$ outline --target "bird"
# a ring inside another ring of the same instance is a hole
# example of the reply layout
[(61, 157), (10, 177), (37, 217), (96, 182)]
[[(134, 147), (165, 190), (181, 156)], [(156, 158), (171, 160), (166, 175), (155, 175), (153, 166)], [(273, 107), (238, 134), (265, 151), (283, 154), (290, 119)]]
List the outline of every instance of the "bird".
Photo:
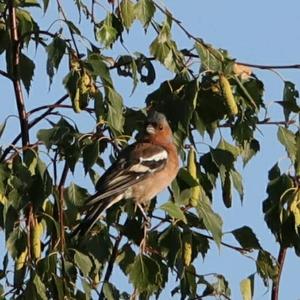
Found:
[(174, 143), (173, 134), (165, 115), (162, 112), (152, 111), (148, 115), (144, 130), (136, 142), (128, 146), (122, 150), (113, 164), (105, 171), (96, 184), (96, 188), (97, 192), (86, 200), (85, 206), (86, 214), (78, 226), (74, 229), (73, 234), (82, 236), (88, 233), (93, 227), (98, 220), (103, 211), (118, 203), (124, 199), (131, 199), (141, 211), (146, 220), (147, 216), (143, 208), (149, 206), (151, 200), (167, 187), (175, 178), (179, 169), (179, 157), (176, 145)]

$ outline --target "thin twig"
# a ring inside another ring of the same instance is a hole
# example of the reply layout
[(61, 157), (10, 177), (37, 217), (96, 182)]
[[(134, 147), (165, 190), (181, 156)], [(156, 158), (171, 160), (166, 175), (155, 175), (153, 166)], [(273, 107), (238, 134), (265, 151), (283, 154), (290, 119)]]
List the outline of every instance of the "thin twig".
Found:
[(277, 279), (274, 281), (273, 282), (272, 289), (271, 300), (278, 300), (279, 298), (279, 287), (281, 275), (285, 259), (286, 255), (287, 249), (286, 247), (280, 247), (280, 248), (277, 261), (278, 261), (279, 269), (279, 271)]
[(73, 45), (74, 45), (77, 56), (78, 57), (80, 57), (80, 53), (78, 48), (76, 42), (73, 31), (71, 29), (68, 23), (68, 20), (62, 6), (60, 2), (60, 0), (56, 0), (58, 7), (64, 19), (64, 20), (66, 23), (70, 33), (72, 41), (73, 41)]
[[(68, 95), (64, 95), (45, 111), (45, 112), (35, 119), (28, 124), (28, 129), (30, 129), (42, 120), (48, 115), (49, 115), (56, 106), (54, 105), (58, 105), (64, 101), (68, 98)], [(0, 163), (1, 162), (5, 159), (8, 154), (14, 147), (21, 138), (22, 136), (21, 132), (19, 135), (17, 135), (10, 145), (10, 146), (5, 149), (0, 159)], [(33, 111), (33, 110), (28, 113), (27, 118)], [(37, 107), (36, 111), (38, 109)]]

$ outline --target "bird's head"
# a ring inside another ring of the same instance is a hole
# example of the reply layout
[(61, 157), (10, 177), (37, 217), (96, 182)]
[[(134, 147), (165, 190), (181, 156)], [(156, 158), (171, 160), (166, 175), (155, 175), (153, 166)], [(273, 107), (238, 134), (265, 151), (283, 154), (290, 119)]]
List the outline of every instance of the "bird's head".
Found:
[(152, 140), (164, 140), (167, 142), (172, 142), (172, 131), (164, 114), (161, 113), (156, 111), (151, 111), (148, 115), (147, 122), (146, 120), (145, 132), (146, 138)]

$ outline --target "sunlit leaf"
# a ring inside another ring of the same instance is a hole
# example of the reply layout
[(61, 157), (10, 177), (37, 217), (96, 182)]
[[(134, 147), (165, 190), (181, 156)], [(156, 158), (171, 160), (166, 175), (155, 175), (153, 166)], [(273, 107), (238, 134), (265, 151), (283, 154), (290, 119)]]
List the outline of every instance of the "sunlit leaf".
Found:
[(179, 206), (174, 203), (174, 202), (169, 201), (164, 204), (160, 206), (160, 210), (161, 209), (167, 212), (170, 216), (171, 217), (175, 219), (182, 220), (185, 224), (187, 221), (183, 211), (181, 210)]

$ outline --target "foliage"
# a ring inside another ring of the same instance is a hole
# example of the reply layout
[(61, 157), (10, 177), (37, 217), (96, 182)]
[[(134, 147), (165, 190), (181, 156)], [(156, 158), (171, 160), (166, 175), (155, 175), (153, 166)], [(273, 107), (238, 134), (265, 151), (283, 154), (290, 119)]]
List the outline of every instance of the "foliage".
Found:
[[(225, 208), (230, 208), (236, 191), (242, 201), (244, 196), (243, 179), (239, 171), (240, 161), (246, 165), (260, 149), (256, 134), (259, 125), (268, 123), (268, 119), (260, 120), (261, 112), (267, 111), (263, 99), (264, 85), (249, 68), (240, 65), (223, 49), (217, 49), (189, 33), (171, 13), (153, 0), (135, 0), (110, 1), (102, 4), (112, 8), (96, 15), (96, 1), (73, 1), (80, 17), (87, 20), (90, 28), (84, 33), (77, 21), (68, 17), (60, 1), (17, 0), (13, 1), (0, 1), (0, 54), (6, 59), (6, 70), (0, 74), (13, 82), (20, 123), (20, 133), (9, 146), (1, 148), (0, 171), (0, 224), (4, 231), (7, 251), (1, 271), (1, 299), (8, 295), (14, 299), (88, 299), (97, 291), (100, 299), (129, 299), (130, 295), (110, 279), (113, 267), (117, 265), (133, 286), (131, 295), (147, 300), (152, 294), (158, 298), (173, 273), (176, 285), (170, 294), (179, 294), (181, 299), (194, 299), (211, 295), (230, 299), (230, 284), (222, 274), (206, 275), (200, 273), (198, 257), (205, 258), (214, 240), (218, 247), (228, 247), (242, 255), (252, 255), (257, 271), (240, 282), (243, 299), (252, 299), (254, 291), (254, 276), (259, 275), (267, 287), (272, 282), (277, 283), (281, 265), (260, 243), (250, 226), (244, 226), (230, 231), (238, 245), (233, 245), (223, 242), (222, 217), (213, 210), (214, 191), (220, 187)], [(136, 109), (125, 106), (122, 96), (116, 89), (115, 77), (129, 77), (132, 81), (132, 94), (139, 85), (158, 83), (157, 71), (161, 66), (172, 72), (172, 78), (161, 82), (159, 87), (146, 97), (146, 106), (164, 112), (170, 122), (182, 160), (182, 167), (172, 185), (170, 199), (150, 214), (156, 225), (149, 231), (146, 249), (143, 253), (139, 247), (143, 234), (142, 219), (138, 213), (134, 214), (128, 203), (110, 209), (88, 236), (73, 238), (71, 232), (80, 222), (82, 208), (89, 194), (87, 188), (68, 180), (68, 176), (78, 168), (88, 175), (95, 186), (99, 175), (97, 170), (109, 164), (103, 159), (109, 151), (117, 152), (127, 144), (135, 129), (140, 129), (145, 117), (146, 108)], [(298, 93), (293, 83), (286, 80), (282, 100), (284, 122), (278, 128), (278, 140), (285, 147), (292, 166), (288, 173), (281, 172), (277, 164), (269, 171), (269, 181), (263, 207), (266, 222), (282, 249), (293, 248), (300, 256), (300, 195), (299, 186), (300, 164), (300, 132), (288, 128), (294, 113), (299, 114)], [(50, 89), (60, 70), (64, 75), (60, 83), (66, 90), (66, 95), (46, 106), (40, 106), (30, 112), (25, 111), (23, 88), (29, 96), (36, 69), (32, 46), (43, 50), (47, 58), (45, 63)], [(133, 25), (142, 27), (146, 36), (150, 33), (156, 36), (147, 46), (151, 56), (139, 52), (111, 57), (111, 49), (119, 44), (126, 45), (125, 32), (130, 32)], [(80, 131), (78, 118), (72, 120), (61, 113), (63, 107), (80, 114), (86, 111), (95, 121), (93, 132), (85, 133)], [(42, 9), (46, 18), (52, 5), (57, 5), (59, 25), (44, 29), (34, 17), (33, 8)], [(197, 154), (197, 138), (202, 137), (209, 143), (217, 131), (226, 132), (228, 138), (221, 137), (217, 146), (210, 145), (206, 153)], [(189, 50), (181, 49), (172, 35), (173, 26), (178, 26), (190, 39)], [(40, 127), (35, 137), (31, 129), (46, 117), (49, 127)], [(6, 129), (5, 120), (0, 127), (0, 137)], [(34, 119), (27, 119), (35, 113), (42, 113)], [(194, 64), (190, 61), (200, 62), (200, 69)]]

